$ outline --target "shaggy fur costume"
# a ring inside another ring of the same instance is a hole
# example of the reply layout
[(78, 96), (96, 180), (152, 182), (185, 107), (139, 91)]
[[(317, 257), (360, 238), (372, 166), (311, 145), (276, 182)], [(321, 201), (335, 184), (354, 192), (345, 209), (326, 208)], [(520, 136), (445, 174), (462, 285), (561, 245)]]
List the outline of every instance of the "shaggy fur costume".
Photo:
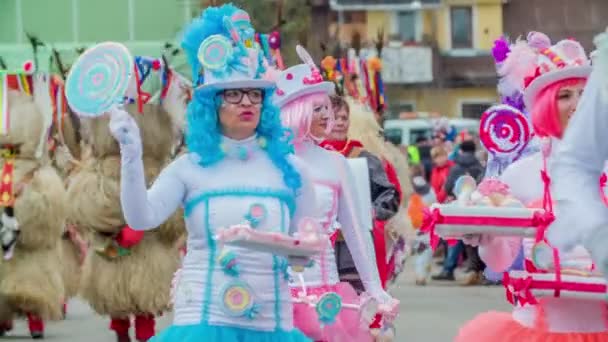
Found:
[[(0, 261), (0, 301), (6, 305), (1, 305), (0, 320), (5, 321), (11, 320), (15, 314), (29, 313), (44, 319), (58, 319), (62, 317), (61, 307), (65, 293), (62, 276), (61, 247), (61, 237), (66, 218), (66, 195), (62, 180), (54, 168), (50, 166), (45, 153), (42, 158), (36, 158), (36, 151), (43, 128), (43, 116), (35, 104), (31, 96), (11, 91), (8, 96), (9, 110), (11, 114), (10, 130), (8, 135), (0, 136), (0, 145), (20, 145), (19, 153), (14, 160), (13, 182), (15, 190), (20, 193), (15, 202), (15, 215), (19, 224), (20, 232), (12, 259)], [(1, 159), (0, 167), (4, 166), (6, 159)]]

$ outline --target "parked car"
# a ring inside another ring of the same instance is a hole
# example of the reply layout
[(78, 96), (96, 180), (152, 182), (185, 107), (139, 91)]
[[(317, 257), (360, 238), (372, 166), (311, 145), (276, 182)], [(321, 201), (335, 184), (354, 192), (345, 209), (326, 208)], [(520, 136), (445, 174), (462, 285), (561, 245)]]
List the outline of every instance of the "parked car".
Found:
[[(431, 138), (433, 131), (432, 119), (424, 118), (419, 118), (415, 119), (394, 119), (386, 120), (384, 124), (384, 136), (395, 145), (413, 145), (419, 137), (424, 137)], [(461, 118), (451, 118), (449, 120), (450, 124), (459, 132), (466, 129), (472, 136), (478, 136), (479, 126), (479, 120), (475, 119)]]

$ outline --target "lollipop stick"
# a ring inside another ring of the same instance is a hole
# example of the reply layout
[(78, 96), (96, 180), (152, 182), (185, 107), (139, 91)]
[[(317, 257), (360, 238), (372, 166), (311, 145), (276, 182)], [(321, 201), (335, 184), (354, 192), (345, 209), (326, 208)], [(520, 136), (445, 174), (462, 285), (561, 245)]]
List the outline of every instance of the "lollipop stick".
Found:
[(302, 288), (305, 296), (307, 296), (308, 295), (307, 290), (306, 284), (304, 280), (303, 275), (300, 273), (298, 273), (298, 278), (300, 282)]

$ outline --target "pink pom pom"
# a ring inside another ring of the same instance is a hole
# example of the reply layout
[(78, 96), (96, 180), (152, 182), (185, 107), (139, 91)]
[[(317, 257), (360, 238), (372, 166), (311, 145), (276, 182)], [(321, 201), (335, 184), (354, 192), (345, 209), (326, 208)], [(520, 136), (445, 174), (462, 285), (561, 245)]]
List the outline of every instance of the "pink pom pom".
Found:
[(153, 70), (160, 70), (161, 66), (161, 61), (159, 60), (155, 60), (152, 62), (152, 66)]
[(26, 73), (32, 73), (34, 70), (34, 65), (33, 61), (29, 60), (23, 64), (23, 69), (25, 72)]
[(276, 50), (276, 49), (280, 49), (281, 45), (281, 39), (280, 32), (278, 31), (273, 31), (273, 32), (269, 34), (268, 41), (270, 48)]
[(529, 45), (534, 48), (540, 50), (548, 48), (551, 46), (551, 41), (549, 37), (543, 33), (533, 31), (528, 34), (527, 38), (528, 42)]

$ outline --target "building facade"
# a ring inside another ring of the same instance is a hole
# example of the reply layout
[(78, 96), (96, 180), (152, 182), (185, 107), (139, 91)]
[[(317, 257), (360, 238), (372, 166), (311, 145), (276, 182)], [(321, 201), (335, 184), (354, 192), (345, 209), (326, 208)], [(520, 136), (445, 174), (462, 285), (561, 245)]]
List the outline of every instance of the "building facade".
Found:
[(383, 1), (367, 0), (330, 0), (332, 23), (329, 28), (346, 45), (354, 34), (360, 34), (362, 40), (371, 43), (382, 31), (388, 44), (383, 51), (384, 74), (390, 117), (397, 117), (409, 112), (432, 113), (454, 117), (479, 117), (485, 108), (497, 101), (496, 86), (496, 74), (491, 54), (494, 39), (503, 34), (502, 0), (387, 0)]
[[(592, 38), (606, 27), (605, 15), (608, 11), (608, 0), (363, 0), (316, 0), (315, 3), (326, 3), (329, 8), (329, 34), (348, 46), (354, 35), (359, 35), (362, 42), (372, 45), (380, 30), (388, 43), (383, 51), (384, 75), (390, 116), (397, 117), (408, 112), (436, 113), (447, 116), (476, 118), (480, 116), (484, 109), (498, 100), (496, 90), (497, 77), (491, 52), (494, 40), (503, 34), (513, 40), (534, 30), (544, 32), (555, 41), (572, 37), (580, 41), (589, 53), (593, 48)], [(312, 26), (323, 31), (326, 26)]]

